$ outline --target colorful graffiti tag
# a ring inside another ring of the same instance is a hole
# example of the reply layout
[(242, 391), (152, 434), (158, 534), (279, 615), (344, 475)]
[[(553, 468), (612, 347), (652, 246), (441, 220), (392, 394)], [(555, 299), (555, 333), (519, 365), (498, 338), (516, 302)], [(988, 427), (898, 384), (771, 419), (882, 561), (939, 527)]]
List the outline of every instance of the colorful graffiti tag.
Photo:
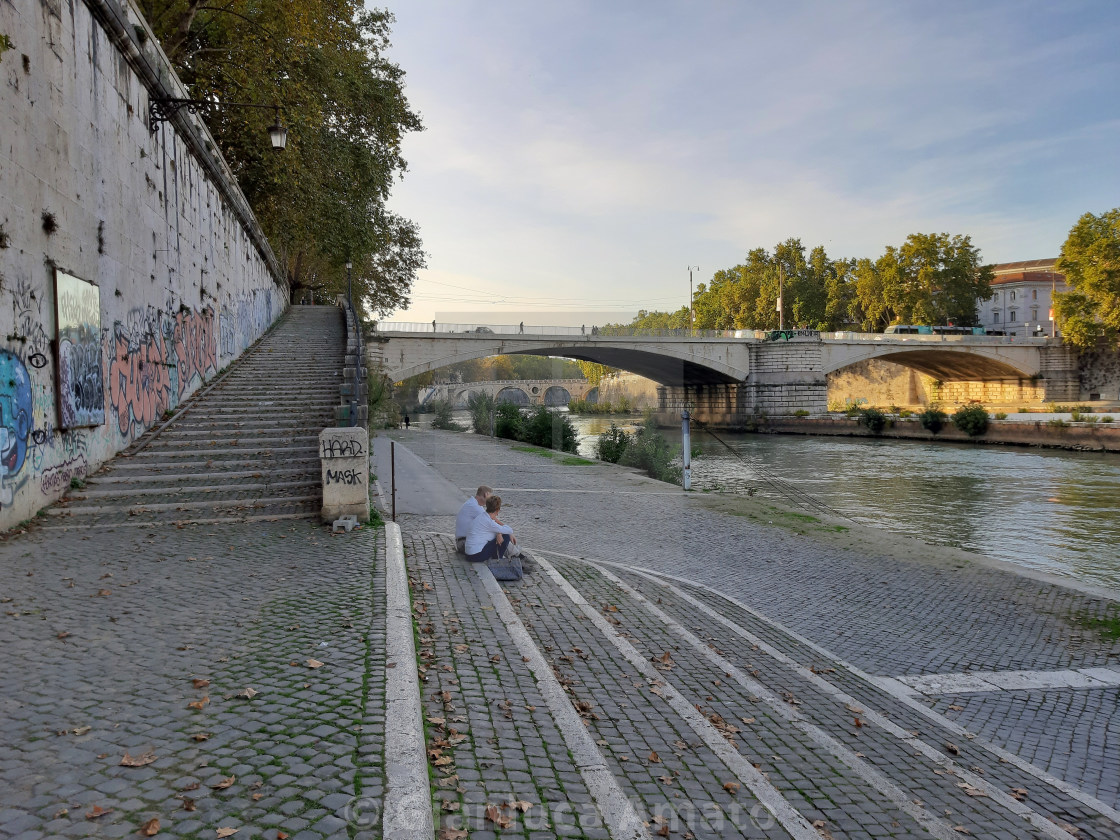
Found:
[[(203, 378), (217, 369), (217, 339), (213, 315), (208, 309), (200, 312), (182, 310), (172, 320), (151, 319), (139, 337), (119, 324), (113, 338), (112, 358), (109, 365), (108, 403), (117, 416), (117, 426), (122, 436), (139, 433), (151, 426), (163, 413), (179, 401), (196, 378)], [(142, 321), (144, 316), (139, 314), (135, 320)]]
[(11, 505), (14, 492), (19, 486), (16, 481), (25, 461), (32, 422), (32, 395), (31, 382), (26, 368), (21, 360), (7, 350), (0, 350), (0, 505)]

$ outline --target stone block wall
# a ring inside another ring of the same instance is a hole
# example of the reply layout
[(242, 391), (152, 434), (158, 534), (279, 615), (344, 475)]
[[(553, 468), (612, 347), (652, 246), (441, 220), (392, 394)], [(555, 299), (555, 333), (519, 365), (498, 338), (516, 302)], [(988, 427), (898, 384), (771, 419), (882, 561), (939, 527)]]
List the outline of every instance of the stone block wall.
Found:
[(1082, 352), (1078, 356), (1079, 395), (1068, 399), (1088, 400), (1097, 399), (1109, 401), (1120, 401), (1120, 350), (1113, 348), (1101, 348)]
[(150, 94), (186, 96), (138, 12), (127, 0), (29, 0), (16, 4), (0, 2), (0, 30), (14, 47), (0, 56), (0, 113), (4, 114), (0, 152), (0, 530), (28, 518), (160, 420), (254, 342), (286, 308), (288, 295), (275, 259), (204, 125), (186, 112), (151, 135), (146, 122)]

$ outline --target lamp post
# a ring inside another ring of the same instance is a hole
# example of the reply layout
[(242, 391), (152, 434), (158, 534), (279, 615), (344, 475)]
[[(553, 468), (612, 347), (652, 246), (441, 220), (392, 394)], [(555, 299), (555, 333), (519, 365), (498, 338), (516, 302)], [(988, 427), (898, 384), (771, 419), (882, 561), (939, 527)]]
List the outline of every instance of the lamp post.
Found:
[(779, 264), (779, 292), (777, 300), (777, 309), (779, 316), (779, 331), (784, 330), (783, 292), (784, 290), (783, 283), (783, 272), (781, 264)]
[(280, 121), (280, 109), (278, 105), (268, 105), (249, 103), (229, 103), (211, 100), (204, 100), (168, 97), (151, 97), (149, 101), (149, 132), (155, 134), (160, 123), (165, 122), (181, 110), (185, 109), (192, 113), (207, 112), (213, 110), (227, 108), (253, 108), (275, 110), (275, 118), (273, 124), (268, 127), (272, 148), (277, 151), (285, 150), (287, 139), (287, 130)]
[(348, 259), (345, 265), (347, 272), (347, 299), (352, 309), (352, 281), (351, 277), (352, 261)]
[(688, 267), (690, 282), (689, 320), (690, 337), (694, 335), (694, 303), (693, 280), (693, 270), (699, 271), (699, 265), (689, 265)]

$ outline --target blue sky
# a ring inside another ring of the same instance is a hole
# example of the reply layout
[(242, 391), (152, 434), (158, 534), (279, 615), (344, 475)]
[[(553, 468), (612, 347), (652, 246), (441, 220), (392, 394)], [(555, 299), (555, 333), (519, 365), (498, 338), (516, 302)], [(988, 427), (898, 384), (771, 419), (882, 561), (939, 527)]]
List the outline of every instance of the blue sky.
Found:
[(821, 243), (832, 256), (874, 256), (916, 231), (970, 234), (989, 263), (1055, 256), (1078, 215), (1120, 205), (1120, 4), (1110, 0), (1050, 2), (682, 2), (409, 0), (388, 5), (397, 18), (390, 55), (406, 71), (406, 92), (427, 127), (404, 143), (410, 170), (395, 190), (392, 207), (420, 224), (430, 264), (415, 283), (412, 306), (393, 319), (430, 321), (437, 312), (493, 312), (491, 320), (557, 322), (556, 311), (675, 309), (688, 303), (688, 264), (699, 265), (698, 282), (741, 261), (748, 250), (797, 236), (808, 248)]

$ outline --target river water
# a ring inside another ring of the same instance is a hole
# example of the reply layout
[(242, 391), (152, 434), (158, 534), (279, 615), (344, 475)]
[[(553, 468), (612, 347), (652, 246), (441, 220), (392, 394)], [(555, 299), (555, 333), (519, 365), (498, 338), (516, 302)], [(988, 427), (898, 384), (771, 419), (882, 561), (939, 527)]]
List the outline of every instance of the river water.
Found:
[[(755, 494), (789, 502), (781, 490), (783, 481), (852, 520), (933, 543), (953, 546), (1050, 573), (1120, 589), (1120, 455), (1099, 453), (854, 438), (720, 433), (693, 432), (693, 445), (701, 451), (692, 464), (693, 489), (701, 491)], [(570, 415), (580, 437), (580, 454), (594, 456), (595, 437), (609, 427), (612, 417)], [(620, 426), (632, 430), (637, 419), (613, 418)], [(679, 429), (664, 432), (679, 444)], [(456, 419), (469, 426), (466, 412)]]

